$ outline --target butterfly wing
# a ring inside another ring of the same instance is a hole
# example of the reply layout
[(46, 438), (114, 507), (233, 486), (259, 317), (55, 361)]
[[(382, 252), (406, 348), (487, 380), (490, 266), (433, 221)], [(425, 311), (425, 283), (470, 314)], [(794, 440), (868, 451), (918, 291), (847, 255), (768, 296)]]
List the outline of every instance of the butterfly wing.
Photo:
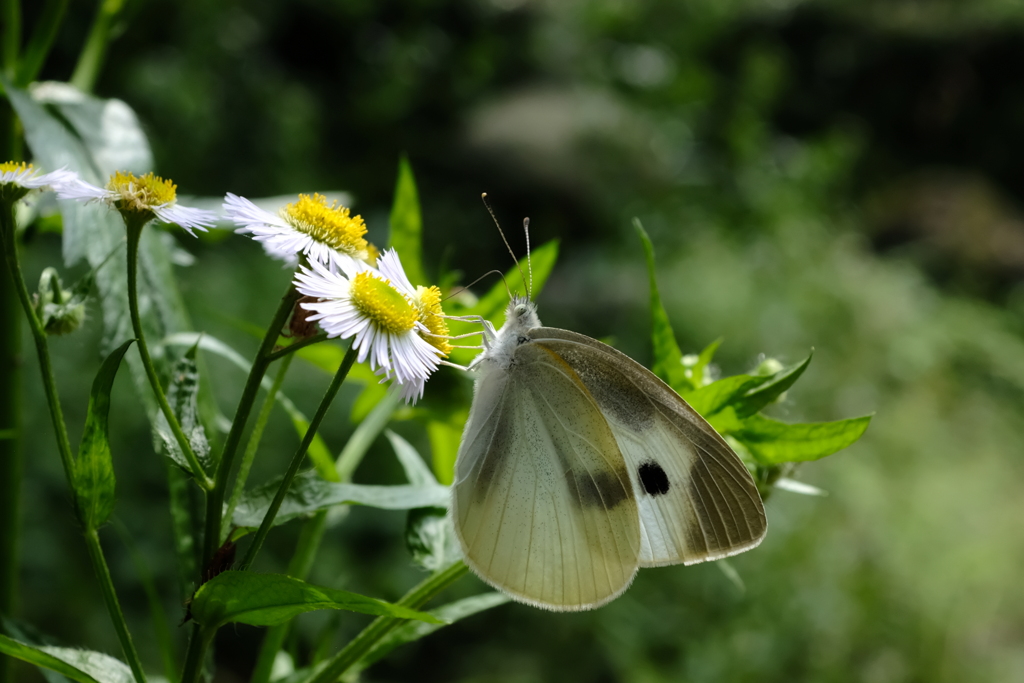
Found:
[(615, 349), (583, 335), (554, 328), (536, 328), (528, 332), (534, 344), (559, 357), (575, 373), (607, 420), (627, 465), (639, 511), (642, 530), (640, 566), (656, 566), (681, 563), (690, 564), (729, 556), (756, 547), (764, 537), (767, 526), (763, 505), (751, 474), (721, 436), (672, 389), (641, 365)]
[(637, 570), (641, 548), (639, 517), (633, 485), (610, 426), (570, 368), (555, 355), (538, 346), (526, 344), (517, 348), (510, 369), (484, 368), (476, 384), (474, 400), (457, 459), (452, 508), (454, 524), (468, 565), (489, 583), (530, 604), (557, 610), (576, 610), (597, 607), (626, 590)]

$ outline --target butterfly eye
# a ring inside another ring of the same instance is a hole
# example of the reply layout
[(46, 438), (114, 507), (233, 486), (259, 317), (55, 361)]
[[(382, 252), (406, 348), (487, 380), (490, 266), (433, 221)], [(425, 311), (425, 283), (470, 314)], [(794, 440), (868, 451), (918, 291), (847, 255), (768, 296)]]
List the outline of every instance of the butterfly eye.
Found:
[(514, 311), (517, 316), (521, 316), (526, 313), (527, 308), (524, 304), (520, 304), (515, 307)]

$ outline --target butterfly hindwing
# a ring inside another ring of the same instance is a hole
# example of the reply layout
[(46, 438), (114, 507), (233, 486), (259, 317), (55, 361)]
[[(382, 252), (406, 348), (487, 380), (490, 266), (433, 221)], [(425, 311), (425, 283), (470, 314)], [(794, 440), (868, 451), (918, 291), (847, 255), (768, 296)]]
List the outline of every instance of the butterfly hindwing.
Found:
[(535, 328), (528, 333), (533, 343), (559, 358), (576, 373), (609, 424), (626, 463), (637, 502), (641, 526), (641, 566), (693, 563), (729, 556), (757, 546), (766, 532), (766, 520), (762, 503), (751, 475), (735, 453), (704, 419), (650, 371), (617, 350), (584, 335), (553, 328)]
[(611, 428), (572, 369), (556, 355), (538, 345), (524, 344), (515, 351), (513, 365), (505, 371), (483, 368), (458, 457), (453, 495), (453, 517), (468, 564), (487, 581), (523, 601), (554, 609), (571, 610), (595, 607), (612, 599), (627, 588), (638, 567), (641, 550), (640, 523), (633, 483)]

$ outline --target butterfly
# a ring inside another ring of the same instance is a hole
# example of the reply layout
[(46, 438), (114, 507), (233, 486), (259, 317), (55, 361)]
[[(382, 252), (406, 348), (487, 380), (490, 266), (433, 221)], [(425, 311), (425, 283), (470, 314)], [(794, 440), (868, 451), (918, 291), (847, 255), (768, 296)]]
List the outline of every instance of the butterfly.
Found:
[(507, 307), (505, 324), (498, 330), (483, 321), (483, 351), (469, 367), (476, 372), (473, 402), (457, 456), (451, 506), (452, 519), (465, 561), (483, 580), (521, 602), (558, 612), (598, 608), (624, 593), (640, 568), (715, 560), (755, 548), (768, 529), (764, 508), (752, 475), (722, 437), (670, 387), (632, 358), (588, 336), (541, 325), (534, 301), (516, 295)]

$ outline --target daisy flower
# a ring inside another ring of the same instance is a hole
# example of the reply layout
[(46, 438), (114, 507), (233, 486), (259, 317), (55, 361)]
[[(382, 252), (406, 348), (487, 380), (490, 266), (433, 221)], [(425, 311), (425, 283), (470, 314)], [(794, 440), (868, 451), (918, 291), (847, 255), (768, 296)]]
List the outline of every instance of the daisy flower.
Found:
[(378, 263), (379, 272), (390, 280), (397, 290), (406, 296), (417, 310), (417, 320), (422, 326), (420, 333), (428, 343), (434, 346), (440, 357), (445, 357), (453, 350), (449, 343), (450, 335), (441, 305), (441, 290), (436, 286), (413, 286), (406, 275), (395, 249), (390, 249), (381, 256)]
[(367, 229), (361, 215), (352, 216), (349, 209), (334, 202), (329, 203), (322, 194), (299, 195), (298, 200), (285, 206), (276, 214), (263, 210), (246, 198), (228, 193), (223, 205), (227, 216), (240, 227), (235, 232), (251, 234), (253, 238), (261, 242), (268, 254), (289, 264), (294, 264), (301, 253), (312, 262), (317, 262), (336, 270), (343, 269), (354, 262), (370, 262), (375, 254), (373, 247), (364, 239)]
[(431, 340), (431, 331), (420, 318), (425, 316), (417, 302), (407, 292), (415, 292), (408, 280), (393, 249), (382, 255), (380, 272), (361, 262), (351, 261), (344, 266), (344, 273), (333, 271), (315, 261), (310, 262), (310, 269), (302, 265), (296, 275), (295, 286), (304, 295), (317, 298), (317, 302), (301, 304), (303, 308), (315, 312), (309, 319), (318, 323), (330, 337), (353, 338), (353, 347), (359, 352), (357, 359), (360, 363), (369, 357), (371, 368), (386, 379), (394, 379), (405, 401), (414, 401), (422, 395), (424, 383), (440, 362), (442, 348)]
[(118, 210), (128, 223), (139, 221), (143, 224), (154, 217), (166, 223), (179, 225), (195, 237), (194, 229), (205, 231), (216, 223), (216, 213), (177, 204), (176, 186), (173, 182), (148, 173), (139, 177), (130, 172), (116, 171), (105, 188), (97, 187), (78, 178), (57, 190), (58, 198), (85, 201), (95, 200), (104, 201)]
[(7, 201), (17, 201), (33, 190), (42, 189), (60, 189), (77, 179), (77, 175), (72, 171), (61, 169), (44, 175), (30, 163), (9, 161), (0, 163), (0, 200)]
[[(390, 280), (392, 285), (407, 298), (416, 310), (418, 326), (417, 332), (424, 340), (433, 347), (440, 358), (447, 357), (452, 348), (449, 342), (450, 334), (441, 305), (441, 290), (437, 287), (413, 286), (405, 273), (396, 251), (392, 248), (381, 256), (378, 263), (380, 273)], [(398, 384), (397, 390), (401, 398), (407, 403), (414, 403), (424, 395), (425, 378)], [(383, 367), (376, 371), (385, 381), (390, 378), (390, 371)]]

